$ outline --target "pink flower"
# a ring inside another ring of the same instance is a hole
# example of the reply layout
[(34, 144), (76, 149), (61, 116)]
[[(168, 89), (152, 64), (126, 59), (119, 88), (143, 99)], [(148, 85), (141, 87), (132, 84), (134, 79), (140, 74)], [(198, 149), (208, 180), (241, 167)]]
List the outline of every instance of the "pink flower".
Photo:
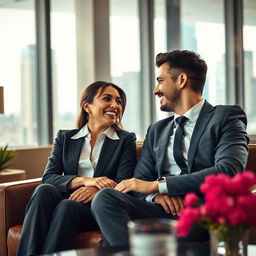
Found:
[(217, 223), (221, 224), (225, 224), (226, 222), (226, 220), (223, 216), (219, 216), (217, 219)]
[(246, 170), (246, 171), (242, 173), (242, 182), (245, 187), (250, 188), (256, 183), (256, 178), (253, 172)]
[(226, 193), (224, 189), (220, 187), (214, 187), (206, 193), (205, 198), (206, 203), (205, 204), (207, 215), (211, 216), (215, 216), (219, 214), (226, 213), (230, 207), (232, 207), (234, 204), (234, 199)]
[(198, 208), (184, 208), (180, 213), (180, 217), (178, 222), (177, 227), (178, 236), (182, 237), (186, 237), (189, 233), (194, 223), (195, 223), (199, 216), (200, 215), (199, 212)]
[(243, 208), (237, 207), (233, 207), (233, 209), (232, 207), (227, 215), (228, 220), (231, 226), (236, 226), (240, 224), (245, 224), (246, 222), (246, 217), (247, 217), (245, 212)]
[(212, 174), (207, 176), (205, 179), (205, 182), (200, 186), (200, 190), (202, 193), (206, 193), (213, 188), (219, 187), (222, 188), (226, 186), (227, 183), (228, 185), (229, 179), (230, 177), (228, 175), (224, 174), (220, 173), (222, 174), (214, 175)]
[(199, 207), (196, 207), (199, 202), (199, 199), (195, 193), (188, 193), (185, 198), (185, 207), (182, 211), (178, 220), (177, 230), (179, 236), (187, 236), (194, 224), (204, 225), (210, 229), (216, 229), (223, 230), (219, 232), (226, 232), (225, 237), (229, 236), (229, 232), (233, 232), (230, 230), (245, 230), (251, 227), (256, 227), (256, 220), (255, 216), (256, 208), (256, 196), (252, 194), (250, 190), (252, 185), (256, 184), (256, 179), (254, 174), (249, 171), (244, 171), (246, 172), (236, 174), (235, 176), (231, 177), (225, 174), (211, 175), (207, 176), (204, 183), (200, 185), (200, 190), (204, 195), (205, 203)]
[(252, 185), (254, 185), (256, 182), (256, 181), (255, 177), (253, 173), (249, 171), (246, 171), (243, 173), (236, 174), (233, 178), (231, 178), (229, 183), (226, 187), (226, 189), (228, 193), (237, 194), (249, 193), (249, 191)]
[(246, 219), (245, 224), (247, 224), (251, 226), (256, 226), (255, 211), (256, 200), (256, 196), (252, 194), (248, 195), (244, 195), (238, 196), (236, 204), (238, 208), (239, 207), (242, 208), (246, 215)]
[(184, 204), (186, 204), (184, 205), (188, 207), (192, 207), (195, 206), (198, 202), (199, 204), (199, 199), (195, 193), (190, 193), (186, 194)]

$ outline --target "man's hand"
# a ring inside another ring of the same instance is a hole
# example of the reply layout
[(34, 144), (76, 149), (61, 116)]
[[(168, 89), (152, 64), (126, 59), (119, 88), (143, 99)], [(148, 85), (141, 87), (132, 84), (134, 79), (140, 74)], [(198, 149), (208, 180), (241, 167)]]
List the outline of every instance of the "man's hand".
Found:
[(119, 191), (123, 193), (127, 193), (131, 191), (138, 192), (146, 194), (149, 194), (158, 192), (158, 185), (157, 181), (147, 181), (141, 180), (134, 178), (130, 178), (132, 179), (127, 179), (120, 182), (114, 189)]
[(92, 187), (81, 187), (73, 192), (70, 196), (69, 199), (77, 202), (87, 203), (91, 201), (94, 198), (95, 194), (100, 190), (96, 187), (90, 186)]
[(154, 198), (154, 202), (161, 205), (164, 209), (166, 213), (170, 213), (173, 215), (179, 215), (180, 211), (184, 206), (184, 199), (181, 197), (171, 197), (166, 194), (159, 194)]
[(107, 187), (114, 188), (116, 186), (116, 182), (115, 182), (107, 177), (103, 176), (104, 177), (90, 178), (86, 178), (84, 182), (84, 185), (87, 186), (94, 186), (98, 188), (99, 189), (101, 189)]

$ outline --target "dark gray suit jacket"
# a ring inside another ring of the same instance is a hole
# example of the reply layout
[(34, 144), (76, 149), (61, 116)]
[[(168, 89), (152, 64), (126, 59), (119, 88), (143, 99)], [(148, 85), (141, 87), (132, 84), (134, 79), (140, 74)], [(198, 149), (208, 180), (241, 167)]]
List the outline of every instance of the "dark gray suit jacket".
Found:
[[(199, 193), (200, 184), (204, 181), (205, 177), (210, 174), (224, 173), (231, 175), (241, 172), (245, 169), (248, 155), (248, 137), (246, 131), (246, 126), (247, 122), (245, 112), (238, 106), (223, 106), (221, 105), (214, 107), (206, 101), (200, 113), (193, 132), (188, 153), (188, 174), (176, 176), (169, 176), (165, 175), (164, 166), (167, 148), (173, 125), (173, 116), (157, 122), (151, 125), (148, 130), (143, 146), (142, 153), (138, 163), (136, 167), (134, 176), (139, 179), (150, 181), (156, 180), (160, 176), (166, 176), (167, 181), (168, 193), (171, 196), (181, 196), (189, 192), (194, 192)], [(137, 195), (141, 198), (145, 198), (145, 195)]]
[[(57, 135), (51, 155), (49, 158), (43, 177), (43, 182), (54, 185), (60, 192), (69, 193), (67, 185), (73, 178), (77, 177), (78, 163), (82, 146), (84, 142), (84, 137), (77, 139), (72, 139), (70, 138), (80, 130), (75, 129), (73, 130), (60, 130)], [(130, 133), (126, 131), (117, 131), (117, 135), (121, 139), (117, 140), (112, 140), (106, 137), (102, 147), (99, 159), (94, 173), (94, 177), (106, 176), (116, 181), (117, 183), (124, 179), (132, 178), (134, 169), (136, 162), (136, 138), (134, 133)]]

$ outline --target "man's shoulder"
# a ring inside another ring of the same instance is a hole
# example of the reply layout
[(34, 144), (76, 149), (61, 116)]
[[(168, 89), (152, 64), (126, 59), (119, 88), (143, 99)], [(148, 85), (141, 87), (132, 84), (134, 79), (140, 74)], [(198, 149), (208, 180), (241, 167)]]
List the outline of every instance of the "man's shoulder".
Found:
[(241, 119), (244, 121), (245, 118), (246, 120), (246, 115), (243, 109), (238, 105), (218, 105), (213, 107), (216, 115), (220, 116), (225, 117), (228, 119), (234, 119), (232, 118)]
[(213, 107), (215, 110), (220, 111), (228, 111), (232, 110), (236, 111), (240, 111), (244, 112), (242, 108), (238, 105), (217, 105)]
[[(212, 119), (214, 122), (225, 123), (232, 122), (230, 121), (237, 120), (237, 122), (243, 121), (242, 122), (245, 124), (247, 124), (247, 120), (246, 115), (243, 109), (238, 105), (219, 105), (213, 106), (209, 104), (207, 104), (202, 110), (202, 111), (200, 114), (201, 117), (203, 117), (209, 113), (212, 113)], [(202, 112), (202, 116), (201, 114)]]

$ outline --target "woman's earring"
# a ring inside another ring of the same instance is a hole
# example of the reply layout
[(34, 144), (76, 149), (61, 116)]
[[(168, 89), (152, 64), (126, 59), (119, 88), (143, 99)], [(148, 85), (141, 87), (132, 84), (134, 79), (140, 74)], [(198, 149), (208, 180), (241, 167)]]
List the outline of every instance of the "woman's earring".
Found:
[(84, 111), (88, 114), (92, 112), (88, 109), (84, 108)]

